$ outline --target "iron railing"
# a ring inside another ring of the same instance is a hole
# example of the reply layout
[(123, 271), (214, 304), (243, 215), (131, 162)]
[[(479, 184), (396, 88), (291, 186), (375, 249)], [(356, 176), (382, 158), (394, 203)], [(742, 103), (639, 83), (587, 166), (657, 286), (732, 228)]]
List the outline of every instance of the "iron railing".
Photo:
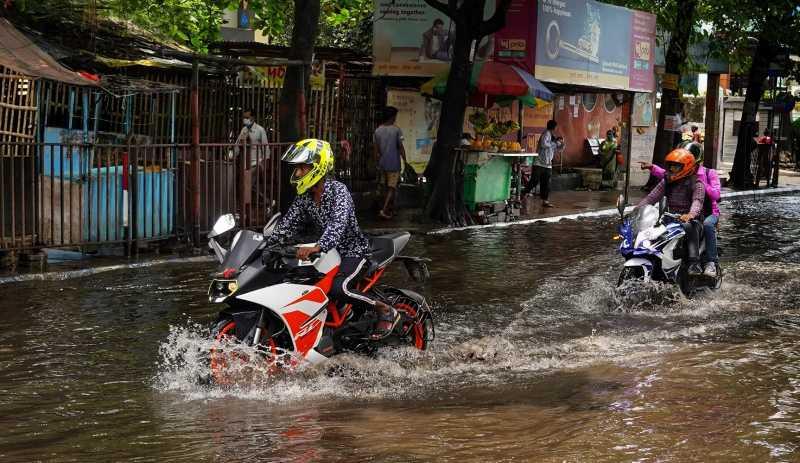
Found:
[(21, 249), (35, 247), (71, 247), (124, 242), (131, 250), (138, 242), (182, 238), (196, 240), (210, 229), (218, 216), (228, 212), (238, 213), (243, 227), (261, 227), (280, 200), (279, 157), (287, 145), (276, 144), (254, 145), (214, 144), (124, 145), (68, 144), (0, 142), (0, 249)]

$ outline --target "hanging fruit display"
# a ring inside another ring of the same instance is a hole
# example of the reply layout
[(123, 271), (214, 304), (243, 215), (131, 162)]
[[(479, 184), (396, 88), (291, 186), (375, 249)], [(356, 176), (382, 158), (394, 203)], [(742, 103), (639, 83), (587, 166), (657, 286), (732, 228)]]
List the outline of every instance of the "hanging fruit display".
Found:
[(479, 111), (469, 115), (469, 121), (472, 125), (476, 134), (476, 138), (470, 143), (470, 149), (481, 151), (506, 152), (522, 152), (520, 143), (515, 141), (509, 141), (499, 140), (504, 136), (521, 128), (516, 121), (506, 121), (498, 122), (491, 118), (483, 111)]

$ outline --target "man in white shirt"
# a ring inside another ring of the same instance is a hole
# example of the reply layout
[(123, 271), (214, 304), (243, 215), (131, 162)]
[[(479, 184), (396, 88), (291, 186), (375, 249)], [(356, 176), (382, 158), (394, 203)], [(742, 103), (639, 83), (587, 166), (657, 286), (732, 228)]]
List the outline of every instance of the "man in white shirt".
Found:
[(250, 168), (255, 167), (256, 165), (269, 159), (269, 150), (267, 146), (268, 140), (266, 130), (260, 125), (255, 122), (251, 110), (246, 110), (243, 114), (243, 127), (235, 142), (237, 146), (237, 154), (239, 151), (238, 145), (245, 142), (249, 146), (250, 162)]
[(243, 127), (235, 142), (236, 146), (235, 150), (237, 155), (240, 153), (240, 144), (246, 144), (249, 157), (249, 164), (243, 180), (246, 186), (248, 183), (252, 188), (245, 188), (244, 199), (245, 203), (252, 204), (252, 189), (259, 193), (259, 187), (258, 183), (267, 184), (266, 180), (268, 161), (270, 157), (267, 134), (265, 129), (254, 121), (253, 115), (251, 110), (245, 110), (243, 113)]
[(530, 194), (535, 187), (540, 184), (540, 196), (543, 202), (543, 207), (556, 207), (549, 201), (550, 185), (550, 181), (552, 173), (552, 163), (556, 150), (564, 147), (563, 138), (555, 136), (554, 131), (558, 124), (553, 120), (549, 120), (545, 131), (540, 138), (537, 147), (538, 156), (535, 162), (529, 183), (522, 194)]

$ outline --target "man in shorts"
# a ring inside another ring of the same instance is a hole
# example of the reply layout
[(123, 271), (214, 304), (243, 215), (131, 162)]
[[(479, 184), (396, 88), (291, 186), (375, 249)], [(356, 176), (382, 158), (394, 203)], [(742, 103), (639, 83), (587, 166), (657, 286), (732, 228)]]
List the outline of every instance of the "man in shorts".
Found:
[(394, 202), (401, 172), (401, 160), (406, 163), (406, 155), (403, 145), (403, 137), (401, 129), (395, 125), (398, 110), (393, 107), (387, 107), (384, 111), (383, 123), (376, 130), (374, 136), (374, 152), (377, 159), (379, 169), (382, 174), (382, 181), (386, 188), (386, 195), (383, 206), (379, 214), (383, 219), (390, 219), (394, 212)]

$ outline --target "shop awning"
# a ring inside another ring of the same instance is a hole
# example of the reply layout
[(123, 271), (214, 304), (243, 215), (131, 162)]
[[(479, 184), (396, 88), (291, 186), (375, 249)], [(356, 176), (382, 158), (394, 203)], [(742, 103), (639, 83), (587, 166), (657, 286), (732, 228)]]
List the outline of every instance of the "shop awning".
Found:
[(76, 72), (70, 71), (41, 49), (23, 34), (10, 22), (6, 19), (0, 17), (0, 65), (10, 69), (22, 75), (33, 77), (39, 77), (74, 85), (85, 86), (97, 86), (96, 82), (83, 77)]
[[(469, 83), (470, 99), (471, 103), (478, 102), (497, 102), (502, 103), (511, 100), (517, 100), (529, 106), (535, 106), (545, 104), (553, 100), (553, 93), (531, 74), (516, 66), (508, 64), (490, 61), (474, 63)], [(420, 92), (438, 98), (442, 98), (446, 90), (449, 71), (439, 75), (422, 85)]]

